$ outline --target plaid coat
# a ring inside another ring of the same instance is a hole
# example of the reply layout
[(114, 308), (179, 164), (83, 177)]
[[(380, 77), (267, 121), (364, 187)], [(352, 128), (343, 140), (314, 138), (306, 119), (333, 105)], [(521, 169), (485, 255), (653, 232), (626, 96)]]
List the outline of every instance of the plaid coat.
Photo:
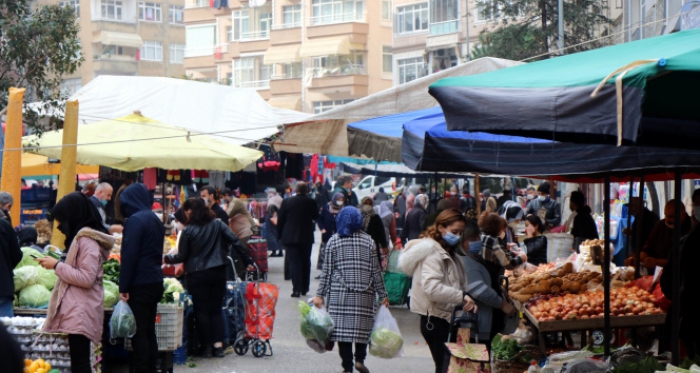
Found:
[(388, 297), (384, 284), (376, 253), (375, 243), (368, 234), (358, 231), (351, 236), (342, 238), (336, 234), (331, 237), (326, 246), (325, 251), (324, 269), (317, 294), (321, 297), (325, 297), (328, 310), (334, 322), (335, 329), (331, 337), (331, 341), (340, 342), (368, 343), (376, 314), (377, 296), (381, 299)]

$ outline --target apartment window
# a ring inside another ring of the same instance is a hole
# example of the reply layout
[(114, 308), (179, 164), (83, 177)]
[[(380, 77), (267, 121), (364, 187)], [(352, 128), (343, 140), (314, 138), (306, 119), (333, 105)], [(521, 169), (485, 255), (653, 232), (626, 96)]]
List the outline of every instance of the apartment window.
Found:
[(182, 64), (184, 60), (185, 46), (184, 44), (170, 44), (170, 63), (178, 64)]
[(301, 62), (296, 62), (294, 63), (289, 63), (283, 64), (283, 73), (285, 78), (288, 79), (297, 78), (301, 78), (302, 76), (302, 71)]
[(141, 60), (148, 61), (162, 61), (162, 43), (154, 41), (144, 41), (142, 46), (140, 50), (140, 56)]
[(395, 31), (398, 35), (411, 33), (414, 32), (426, 31), (429, 27), (429, 14), (428, 3), (415, 4), (397, 8), (395, 23)]
[(391, 15), (392, 1), (382, 0), (382, 10), (381, 8), (382, 15), (381, 19), (384, 21), (390, 21), (391, 19)]
[(302, 16), (301, 8), (301, 4), (296, 4), (298, 5), (286, 6), (283, 7), (283, 28), (301, 27), (301, 14)]
[(271, 70), (271, 66), (263, 63), (263, 56), (256, 56), (254, 57), (247, 57), (234, 60), (233, 85), (238, 88), (268, 89)]
[(190, 57), (212, 55), (214, 54), (215, 47), (218, 42), (217, 32), (218, 33), (216, 25), (212, 24), (213, 25), (193, 26), (186, 26), (186, 37), (187, 45), (185, 57)]
[(242, 40), (240, 41), (251, 40), (265, 39), (269, 38), (269, 32), (271, 24), (271, 13), (269, 8), (263, 8), (259, 10), (255, 9), (249, 9), (233, 12), (233, 40)]
[(319, 114), (348, 103), (354, 101), (354, 99), (346, 99), (344, 100), (337, 100), (321, 101), (313, 102), (314, 114)]
[(123, 14), (123, 2), (120, 0), (101, 0), (100, 5), (101, 3), (101, 17), (105, 19), (118, 20), (122, 20)]
[(227, 40), (228, 42), (232, 42), (234, 40), (233, 37), (233, 26), (228, 26), (226, 27), (227, 33)]
[(392, 47), (390, 46), (383, 46), (382, 49), (383, 54), (382, 55), (383, 68), (382, 69), (383, 72), (392, 72), (393, 61), (392, 52)]
[(170, 23), (173, 24), (184, 24), (184, 7), (182, 6), (178, 6), (170, 5), (169, 8), (169, 13)]
[(398, 78), (399, 84), (403, 84), (414, 80), (421, 77), (425, 76), (425, 65), (423, 57), (417, 57), (413, 58), (401, 59), (397, 60), (398, 74)]
[(314, 77), (335, 76), (359, 74), (366, 74), (364, 66), (364, 54), (352, 52), (350, 55), (336, 55), (317, 57), (313, 57), (313, 69)]
[(61, 86), (61, 92), (63, 96), (69, 97), (76, 93), (76, 92), (82, 88), (82, 78), (74, 78), (72, 79), (65, 79)]
[(157, 3), (149, 2), (139, 2), (139, 20), (143, 21), (158, 22), (162, 22), (162, 11), (161, 4)]
[(363, 0), (312, 0), (312, 25), (336, 23), (355, 21), (364, 19), (363, 8)]
[(71, 7), (73, 10), (76, 17), (76, 18), (80, 18), (80, 0), (69, 0), (67, 1), (63, 1), (58, 3), (59, 6), (64, 7)]
[(500, 13), (494, 10), (494, 0), (479, 0), (476, 4), (476, 21), (478, 22), (491, 21), (496, 19), (500, 17)]
[(430, 34), (435, 35), (444, 34), (457, 32), (459, 28), (459, 0), (430, 0)]

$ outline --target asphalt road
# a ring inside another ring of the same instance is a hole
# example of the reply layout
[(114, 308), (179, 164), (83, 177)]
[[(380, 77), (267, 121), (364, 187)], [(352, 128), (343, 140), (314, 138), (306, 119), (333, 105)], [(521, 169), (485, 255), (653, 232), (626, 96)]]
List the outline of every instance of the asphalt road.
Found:
[[(307, 346), (299, 331), (298, 311), (295, 307), (299, 299), (290, 297), (292, 291), (291, 282), (283, 279), (283, 258), (269, 258), (269, 282), (280, 286), (280, 295), (276, 308), (277, 313), (271, 343), (274, 352), (274, 356), (258, 358), (254, 357), (250, 351), (245, 355), (239, 356), (234, 353), (219, 359), (194, 359), (195, 367), (176, 366), (174, 371), (178, 373), (237, 373), (270, 372), (329, 373), (342, 372), (341, 361), (336, 348), (334, 351), (321, 354), (316, 353)], [(405, 307), (391, 307), (392, 313), (397, 320), (404, 339), (404, 356), (393, 359), (381, 359), (369, 355), (365, 364), (373, 373), (394, 372), (434, 372), (434, 366), (428, 347), (420, 334), (418, 315), (413, 314)], [(320, 272), (315, 270), (318, 247), (316, 243), (312, 256), (312, 278)], [(312, 280), (311, 289), (312, 295), (318, 287), (318, 280)], [(320, 235), (317, 231), (317, 242), (320, 242)]]

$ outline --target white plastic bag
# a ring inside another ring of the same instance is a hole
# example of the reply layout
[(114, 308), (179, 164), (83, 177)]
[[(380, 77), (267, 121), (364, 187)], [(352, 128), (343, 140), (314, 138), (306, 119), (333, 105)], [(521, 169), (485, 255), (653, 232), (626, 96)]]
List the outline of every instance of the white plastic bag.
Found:
[(397, 323), (386, 306), (380, 306), (373, 328), (370, 339), (370, 346), (369, 351), (371, 355), (382, 358), (394, 358), (404, 355), (403, 346), (404, 342)]
[(135, 334), (137, 330), (135, 318), (133, 313), (127, 303), (120, 300), (115, 307), (110, 321), (110, 335), (112, 339), (121, 338), (121, 337), (132, 338)]

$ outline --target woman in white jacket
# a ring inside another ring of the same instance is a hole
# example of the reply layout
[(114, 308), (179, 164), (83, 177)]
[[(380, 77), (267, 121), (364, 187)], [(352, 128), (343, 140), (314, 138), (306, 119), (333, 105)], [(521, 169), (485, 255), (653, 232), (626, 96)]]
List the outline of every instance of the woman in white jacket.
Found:
[(460, 236), (465, 226), (466, 218), (457, 209), (449, 209), (439, 214), (434, 223), (420, 238), (409, 242), (399, 258), (399, 269), (412, 278), (410, 305), (411, 311), (421, 315), (420, 322), (421, 333), (429, 346), (436, 367), (435, 373), (444, 373), (445, 345), (449, 332), (451, 312), (454, 307), (462, 305), (464, 311), (476, 311), (476, 303), (466, 294), (467, 282), (464, 266), (455, 251), (460, 241)]

